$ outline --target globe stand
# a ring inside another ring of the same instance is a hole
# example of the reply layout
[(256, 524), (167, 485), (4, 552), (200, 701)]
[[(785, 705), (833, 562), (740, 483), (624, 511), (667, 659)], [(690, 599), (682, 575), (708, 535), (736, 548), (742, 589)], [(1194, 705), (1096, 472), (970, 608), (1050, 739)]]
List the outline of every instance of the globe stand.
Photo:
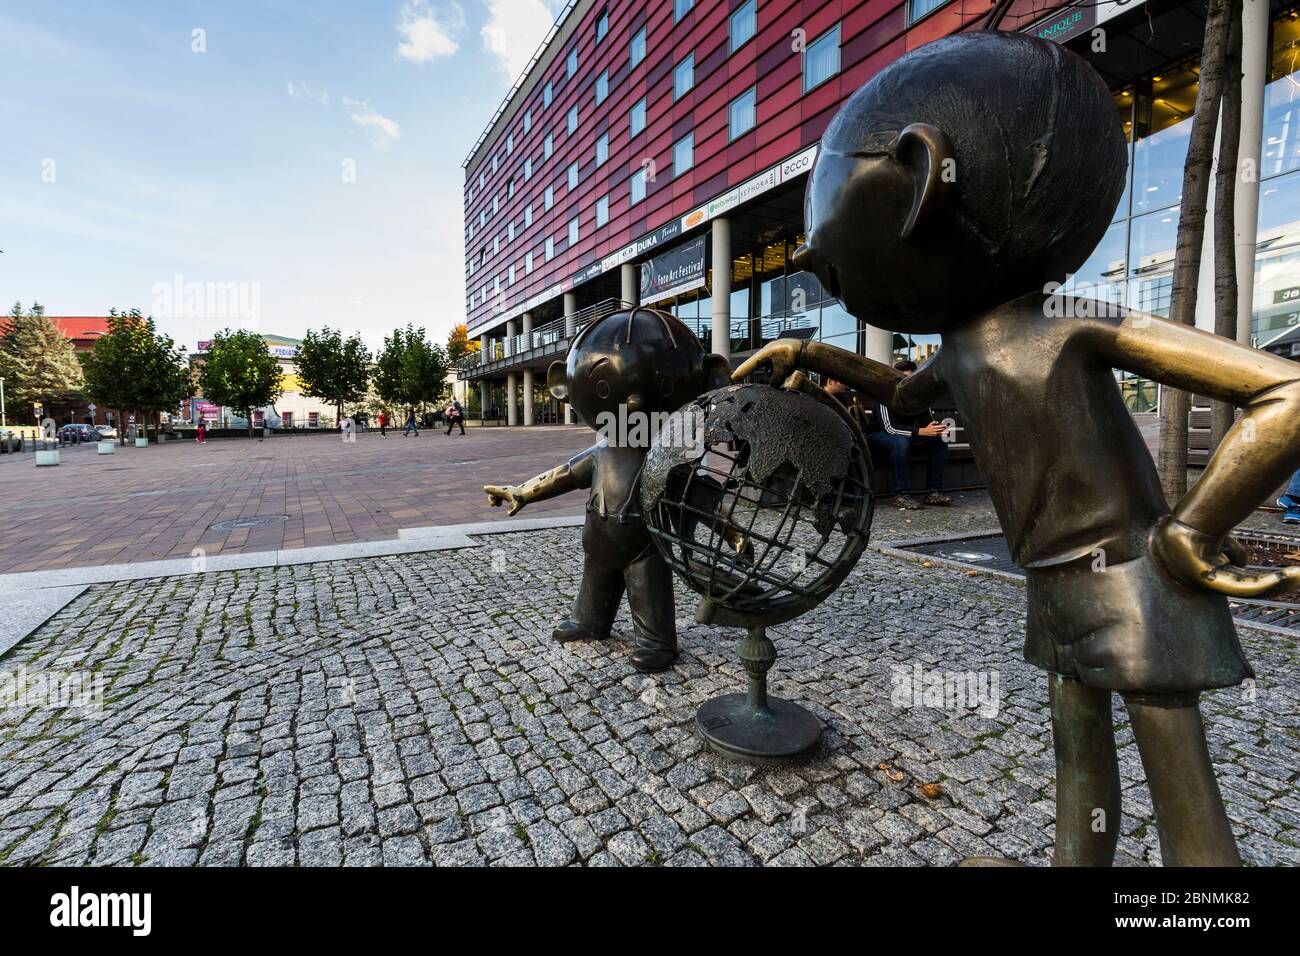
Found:
[(821, 721), (798, 704), (767, 696), (767, 674), (778, 655), (763, 626), (751, 626), (745, 639), (740, 642), (739, 655), (748, 676), (747, 693), (723, 695), (708, 701), (698, 709), (696, 721), (700, 734), (714, 751), (723, 756), (750, 763), (769, 765), (794, 762), (815, 748), (821, 737)]

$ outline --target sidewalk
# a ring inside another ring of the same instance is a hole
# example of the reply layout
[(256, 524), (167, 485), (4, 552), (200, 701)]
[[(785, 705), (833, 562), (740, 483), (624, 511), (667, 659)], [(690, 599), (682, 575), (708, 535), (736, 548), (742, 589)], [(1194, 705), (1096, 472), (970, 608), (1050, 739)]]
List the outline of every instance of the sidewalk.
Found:
[[(394, 865), (514, 864), (527, 865), (948, 865), (969, 854), (996, 854), (1045, 865), (1053, 839), (1054, 774), (1045, 679), (1020, 660), (1025, 595), (1020, 584), (869, 552), (837, 593), (814, 611), (771, 632), (780, 655), (772, 674), (772, 693), (804, 703), (827, 723), (824, 746), (811, 762), (794, 768), (759, 769), (715, 759), (693, 733), (694, 710), (704, 699), (744, 687), (734, 632), (693, 624), (694, 598), (679, 589), (677, 612), (683, 660), (666, 675), (638, 676), (626, 664), (630, 623), (623, 611), (612, 642), (556, 646), (549, 631), (567, 611), (579, 578), (577, 527), (503, 531), (447, 549), (90, 586), (1, 659), (0, 671), (92, 672), (104, 679), (102, 708), (83, 711), (32, 706), (0, 710), (0, 861), (7, 864)], [(1203, 705), (1216, 767), (1243, 854), (1249, 863), (1296, 865), (1300, 744), (1289, 730), (1300, 718), (1292, 638), (1242, 628), (1242, 641), (1259, 676), (1253, 698), (1235, 689), (1206, 694)], [(1119, 864), (1158, 864), (1159, 851), (1149, 798), (1122, 706), (1116, 707), (1125, 806)], [(992, 526), (984, 496), (959, 496), (959, 508), (909, 514), (880, 510), (876, 542)], [(901, 676), (975, 672), (996, 683), (996, 697), (978, 708), (926, 706), (897, 694)]]

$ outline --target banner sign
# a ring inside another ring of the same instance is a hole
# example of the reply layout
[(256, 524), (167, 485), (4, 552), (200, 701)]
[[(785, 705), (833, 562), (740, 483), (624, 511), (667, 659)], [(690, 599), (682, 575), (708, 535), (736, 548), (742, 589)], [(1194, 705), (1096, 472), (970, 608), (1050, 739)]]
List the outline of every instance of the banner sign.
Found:
[(771, 190), (784, 183), (810, 171), (818, 152), (818, 145), (813, 145), (687, 214), (680, 222), (681, 231), (686, 231), (727, 212), (758, 196)]
[(696, 239), (664, 253), (642, 264), (640, 271), (640, 301), (644, 304), (651, 304), (703, 286), (706, 282), (705, 237), (701, 236)]
[(1095, 6), (1089, 5), (1061, 11), (1037, 23), (1024, 31), (1040, 38), (1059, 43), (1064, 42), (1094, 26), (1097, 21)]

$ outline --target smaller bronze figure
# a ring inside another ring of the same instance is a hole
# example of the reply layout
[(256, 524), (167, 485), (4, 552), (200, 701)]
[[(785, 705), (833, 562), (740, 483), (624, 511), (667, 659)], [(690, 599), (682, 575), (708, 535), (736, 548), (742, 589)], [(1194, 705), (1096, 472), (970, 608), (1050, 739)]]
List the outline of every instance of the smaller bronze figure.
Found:
[[(1240, 865), (1240, 859), (1210, 761), (1198, 704), (1201, 691), (1235, 685), (1251, 676), (1224, 596), (1261, 596), (1294, 584), (1298, 569), (1258, 573), (1228, 534), (1300, 464), (1300, 369), (1292, 362), (1161, 318), (1059, 293), (1059, 284), (1084, 263), (1106, 229), (1122, 193), (1127, 152), (1110, 91), (1091, 67), (1064, 47), (1017, 33), (965, 33), (930, 43), (892, 63), (850, 98), (827, 130), (806, 191), (807, 244), (795, 255), (853, 315), (893, 331), (942, 334), (942, 348), (912, 376), (825, 344), (778, 340), (740, 366), (737, 379), (766, 364), (778, 380), (795, 367), (826, 374), (893, 407), (914, 411), (949, 393), (977, 436), (972, 446), (1014, 559), (1028, 572), (1025, 659), (1047, 672), (1057, 768), (1056, 865), (1109, 865), (1119, 836), (1120, 782), (1111, 713), (1112, 692), (1122, 694), (1149, 783), (1165, 865)], [(1194, 487), (1169, 510), (1148, 451), (1118, 389), (1112, 369), (1123, 369), (1171, 386), (1230, 402), (1244, 410)]]
[(551, 364), (547, 384), (556, 398), (570, 403), (581, 422), (602, 433), (602, 440), (562, 465), (518, 485), (490, 485), (483, 487), (493, 507), (508, 502), (511, 516), (530, 502), (548, 499), (575, 489), (590, 489), (582, 540), (585, 557), (581, 584), (570, 618), (557, 625), (552, 636), (559, 642), (608, 639), (625, 589), (634, 626), (635, 647), (630, 662), (640, 672), (667, 670), (678, 657), (672, 575), (643, 523), (639, 491), (641, 468), (655, 436), (655, 416), (665, 416), (706, 391), (728, 383), (731, 365), (721, 356), (706, 353), (695, 335), (674, 316), (644, 307), (605, 315), (582, 330), (572, 342), (565, 360)]

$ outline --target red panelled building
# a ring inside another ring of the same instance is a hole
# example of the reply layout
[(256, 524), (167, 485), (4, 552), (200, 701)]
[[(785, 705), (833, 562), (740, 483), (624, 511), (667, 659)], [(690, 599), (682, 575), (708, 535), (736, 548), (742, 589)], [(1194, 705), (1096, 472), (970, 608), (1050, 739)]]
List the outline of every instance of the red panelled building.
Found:
[[(677, 313), (715, 351), (738, 356), (779, 335), (815, 337), (885, 358), (898, 348), (924, 352), (933, 343), (899, 339), (859, 325), (789, 260), (802, 230), (802, 190), (821, 135), (844, 100), (902, 53), (951, 32), (980, 27), (993, 5), (987, 0), (572, 0), (465, 162), (466, 301), (468, 333), (484, 345), (462, 370), (476, 413), (527, 423), (556, 420), (560, 408), (545, 393), (543, 371), (584, 322), (630, 301)], [(1090, 58), (1115, 89), (1133, 138), (1175, 123), (1194, 99), (1195, 76), (1180, 95), (1161, 96), (1162, 76), (1199, 49), (1205, 3), (1157, 0), (1075, 5), (1042, 0), (1015, 0), (1002, 27), (1038, 32)]]

